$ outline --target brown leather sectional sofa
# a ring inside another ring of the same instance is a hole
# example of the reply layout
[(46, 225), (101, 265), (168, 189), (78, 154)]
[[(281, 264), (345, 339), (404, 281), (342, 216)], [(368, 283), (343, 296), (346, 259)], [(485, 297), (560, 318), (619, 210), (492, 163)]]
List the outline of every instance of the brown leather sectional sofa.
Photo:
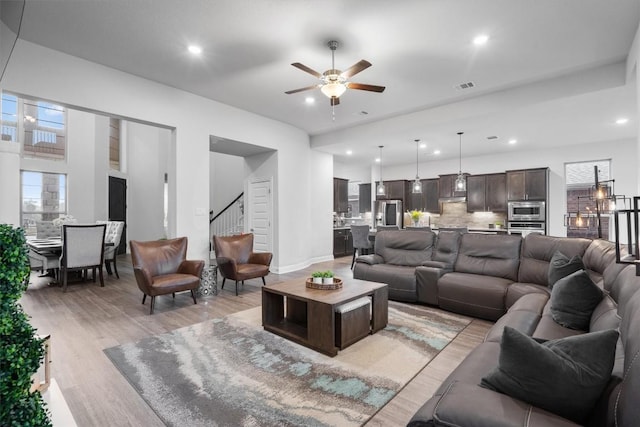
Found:
[[(579, 424), (506, 395), (480, 386), (481, 380), (499, 364), (503, 329), (508, 326), (539, 341), (551, 340), (593, 332), (618, 329), (620, 333), (612, 375), (607, 386), (591, 413), (585, 415), (584, 426), (640, 426), (640, 291), (640, 277), (635, 275), (635, 266), (616, 264), (614, 244), (606, 241), (575, 238), (560, 238), (532, 234), (523, 239), (516, 236), (442, 233), (436, 237), (416, 234), (421, 232), (381, 232), (376, 238), (375, 254), (358, 257), (353, 277), (389, 283), (389, 298), (431, 304), (455, 312), (496, 321), (481, 345), (474, 349), (414, 416), (409, 426), (571, 426)], [(550, 310), (550, 290), (548, 284), (549, 263), (556, 250), (568, 256), (580, 255), (590, 279), (605, 291), (605, 296), (592, 313), (587, 332), (563, 327), (553, 320)]]

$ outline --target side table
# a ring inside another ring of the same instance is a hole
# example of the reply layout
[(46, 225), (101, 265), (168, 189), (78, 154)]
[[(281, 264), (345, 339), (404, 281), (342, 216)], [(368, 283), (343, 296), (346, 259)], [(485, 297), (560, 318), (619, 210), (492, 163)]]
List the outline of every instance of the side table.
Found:
[(217, 265), (210, 265), (203, 268), (200, 284), (197, 290), (197, 294), (200, 296), (216, 295), (218, 294), (217, 283)]

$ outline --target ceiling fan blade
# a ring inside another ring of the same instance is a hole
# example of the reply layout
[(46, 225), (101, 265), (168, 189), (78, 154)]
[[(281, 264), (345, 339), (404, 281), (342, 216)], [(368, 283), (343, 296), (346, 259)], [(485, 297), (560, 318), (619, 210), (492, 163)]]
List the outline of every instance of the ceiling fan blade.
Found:
[(285, 94), (292, 94), (304, 91), (315, 89), (320, 85), (317, 84), (315, 85), (314, 85), (306, 87), (293, 90), (286, 91)]
[(339, 105), (340, 103), (339, 97), (331, 97), (330, 100), (330, 105), (332, 106)]
[(365, 60), (361, 60), (343, 72), (342, 72), (341, 76), (345, 78), (349, 78), (358, 73), (371, 66), (372, 64)]
[(369, 91), (381, 93), (385, 90), (385, 86), (381, 86), (365, 84), (349, 82), (346, 86), (350, 89), (353, 89)]
[(322, 74), (300, 63), (295, 62), (297, 63), (295, 63), (290, 64), (293, 66), (314, 76), (318, 78), (322, 78)]

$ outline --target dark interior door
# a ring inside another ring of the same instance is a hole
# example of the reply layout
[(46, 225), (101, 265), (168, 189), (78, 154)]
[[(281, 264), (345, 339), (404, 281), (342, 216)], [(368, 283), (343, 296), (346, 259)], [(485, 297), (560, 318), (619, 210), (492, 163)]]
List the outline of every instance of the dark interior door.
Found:
[(108, 215), (110, 221), (121, 221), (125, 222), (125, 225), (118, 249), (117, 253), (122, 254), (126, 253), (127, 237), (126, 212), (126, 179), (109, 176), (109, 200)]

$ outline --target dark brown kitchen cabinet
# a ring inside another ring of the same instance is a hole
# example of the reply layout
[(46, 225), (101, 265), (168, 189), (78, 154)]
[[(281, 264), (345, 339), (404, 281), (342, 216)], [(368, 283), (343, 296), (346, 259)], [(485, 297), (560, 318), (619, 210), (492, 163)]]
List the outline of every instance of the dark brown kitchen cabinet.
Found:
[(334, 229), (333, 248), (333, 253), (334, 257), (341, 257), (353, 254), (353, 242), (351, 233), (351, 229)]
[(348, 210), (348, 179), (334, 178), (333, 193), (333, 211), (337, 213), (346, 213)]
[(426, 212), (437, 213), (440, 209), (438, 200), (439, 198), (439, 179), (421, 179), (422, 187), (422, 193), (418, 194), (411, 193), (413, 181), (408, 181), (408, 191), (406, 199), (407, 201), (407, 205), (406, 210), (418, 210)]
[(362, 213), (367, 212), (371, 212), (371, 205), (372, 207), (371, 199), (371, 183), (365, 184), (359, 184), (359, 212)]
[[(405, 189), (407, 181), (405, 180), (392, 180), (390, 181), (384, 181), (386, 192), (385, 196), (379, 195), (376, 196), (376, 199), (381, 200), (387, 200), (392, 199), (405, 200)], [(375, 183), (377, 190), (378, 182)]]
[[(446, 199), (464, 197), (466, 196), (466, 191), (460, 191), (455, 188), (455, 182), (457, 178), (458, 174), (453, 174), (449, 175), (439, 175), (439, 197)], [(468, 174), (462, 174), (467, 178)]]
[(506, 212), (506, 174), (502, 173), (497, 174), (477, 175), (472, 175), (467, 177), (467, 212), (482, 212), (486, 211), (493, 212)]
[(547, 196), (547, 182), (548, 168), (536, 168), (538, 169), (515, 170), (507, 171), (507, 200), (546, 200)]

